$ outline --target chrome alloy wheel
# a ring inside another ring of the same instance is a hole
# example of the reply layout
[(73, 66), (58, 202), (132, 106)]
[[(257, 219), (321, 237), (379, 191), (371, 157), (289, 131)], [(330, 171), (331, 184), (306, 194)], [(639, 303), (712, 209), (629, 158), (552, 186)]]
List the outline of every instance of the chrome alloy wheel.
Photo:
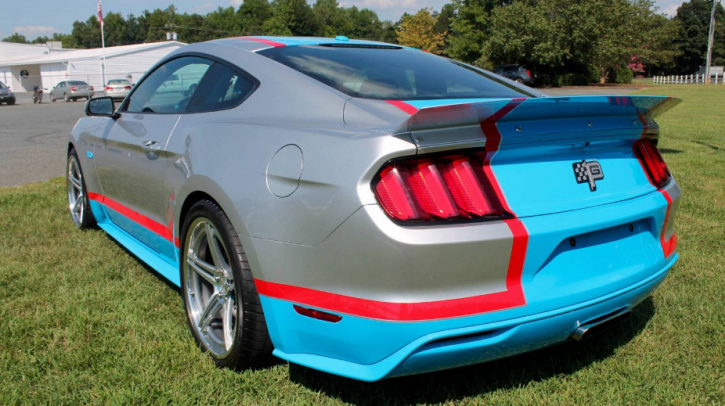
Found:
[(69, 207), (73, 221), (77, 227), (81, 227), (83, 222), (84, 210), (84, 201), (83, 180), (79, 165), (76, 157), (70, 154), (68, 161), (67, 183)]
[(221, 236), (210, 220), (201, 216), (190, 225), (184, 247), (186, 254), (183, 270), (185, 278), (184, 292), (189, 308), (189, 313), (192, 326), (208, 351), (218, 358), (224, 358), (232, 349), (235, 337), (236, 325), (238, 321), (234, 279), (229, 255), (225, 247)]

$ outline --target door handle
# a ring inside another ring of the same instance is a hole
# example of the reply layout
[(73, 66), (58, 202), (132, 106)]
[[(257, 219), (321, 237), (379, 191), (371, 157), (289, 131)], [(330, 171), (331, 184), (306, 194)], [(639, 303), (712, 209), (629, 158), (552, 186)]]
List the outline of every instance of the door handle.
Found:
[(151, 140), (146, 140), (148, 141), (144, 141), (142, 145), (142, 149), (146, 152), (154, 153), (159, 151), (158, 150), (160, 149), (160, 145), (158, 142)]

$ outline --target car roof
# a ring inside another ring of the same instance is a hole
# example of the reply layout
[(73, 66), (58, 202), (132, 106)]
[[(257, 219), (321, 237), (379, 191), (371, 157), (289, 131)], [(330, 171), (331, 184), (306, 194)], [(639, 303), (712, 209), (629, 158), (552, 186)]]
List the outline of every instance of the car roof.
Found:
[(264, 49), (275, 47), (315, 45), (330, 45), (343, 47), (348, 46), (362, 46), (366, 45), (371, 46), (385, 46), (396, 47), (415, 50), (416, 48), (407, 47), (398, 44), (394, 44), (376, 41), (351, 39), (343, 36), (339, 36), (334, 38), (324, 37), (287, 37), (265, 36), (243, 36), (210, 41), (213, 43), (222, 43), (225, 45), (233, 46), (254, 52)]

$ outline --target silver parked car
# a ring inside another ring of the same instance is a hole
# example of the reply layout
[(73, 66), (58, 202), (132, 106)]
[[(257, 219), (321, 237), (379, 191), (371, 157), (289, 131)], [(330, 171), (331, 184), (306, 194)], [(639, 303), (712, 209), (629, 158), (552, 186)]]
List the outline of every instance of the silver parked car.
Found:
[(105, 87), (105, 95), (112, 98), (117, 99), (124, 99), (130, 92), (132, 88), (132, 85), (130, 81), (126, 79), (110, 79)]
[(87, 100), (94, 96), (94, 87), (83, 81), (62, 81), (55, 86), (51, 91), (49, 97), (52, 102), (62, 98), (65, 102), (74, 101), (80, 98), (84, 98)]
[(239, 37), (189, 45), (169, 54), (144, 76), (117, 109), (111, 97), (93, 98), (68, 140), (67, 171), (68, 207), (73, 221), (80, 229), (96, 225), (180, 289), (192, 336), (220, 367), (249, 367), (265, 363), (270, 354), (312, 368), (366, 381), (448, 368), (500, 358), (567, 341), (578, 341), (622, 320), (661, 283), (678, 257), (674, 223), (681, 192), (658, 150), (659, 129), (653, 118), (679, 102), (662, 96), (621, 96), (547, 97), (524, 85), (472, 66), (410, 48), (378, 42), (320, 38)]

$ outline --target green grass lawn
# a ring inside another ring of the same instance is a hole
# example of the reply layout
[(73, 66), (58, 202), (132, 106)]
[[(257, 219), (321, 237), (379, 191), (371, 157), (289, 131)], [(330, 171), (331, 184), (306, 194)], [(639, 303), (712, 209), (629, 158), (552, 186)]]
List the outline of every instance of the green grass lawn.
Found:
[(677, 404), (708, 405), (725, 403), (725, 121), (725, 86), (653, 86), (638, 93), (670, 95), (683, 98), (685, 102), (660, 118), (663, 154), (684, 192), (677, 221), (681, 259), (653, 297), (643, 303), (629, 320), (604, 334), (581, 343), (570, 343), (504, 360), (460, 369), (369, 384), (357, 382), (282, 363), (262, 370), (237, 372), (216, 369), (210, 359), (197, 350), (186, 324), (181, 298), (173, 289), (101, 231), (78, 232), (72, 224), (67, 210), (64, 181), (60, 179), (16, 188), (0, 188), (0, 364), (0, 404), (131, 404), (136, 403), (195, 404), (534, 404), (569, 405), (592, 404)]

